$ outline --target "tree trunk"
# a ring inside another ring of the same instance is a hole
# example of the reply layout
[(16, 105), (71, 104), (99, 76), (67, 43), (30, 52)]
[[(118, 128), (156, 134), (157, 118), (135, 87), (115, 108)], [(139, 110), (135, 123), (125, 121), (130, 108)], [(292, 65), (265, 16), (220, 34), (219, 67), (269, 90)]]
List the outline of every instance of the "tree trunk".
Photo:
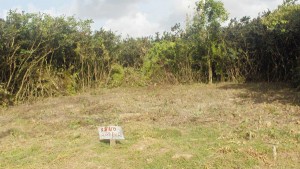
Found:
[(213, 75), (212, 66), (211, 59), (209, 56), (207, 61), (208, 69), (208, 84), (212, 84), (213, 80)]

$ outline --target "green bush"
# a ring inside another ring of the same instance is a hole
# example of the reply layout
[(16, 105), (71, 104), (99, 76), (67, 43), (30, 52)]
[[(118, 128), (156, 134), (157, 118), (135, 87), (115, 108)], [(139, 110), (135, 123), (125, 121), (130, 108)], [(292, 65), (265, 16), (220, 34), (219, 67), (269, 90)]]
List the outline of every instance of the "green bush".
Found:
[(122, 85), (125, 75), (125, 73), (124, 69), (121, 65), (117, 64), (113, 64), (111, 68), (110, 79), (109, 85), (113, 87), (116, 87)]
[(135, 70), (137, 69), (131, 68), (130, 67), (125, 69), (124, 85), (127, 86), (146, 86), (147, 82), (147, 79), (140, 70)]
[(146, 77), (152, 80), (155, 79), (160, 78), (164, 79), (165, 74), (170, 74), (174, 73), (173, 70), (175, 63), (176, 52), (175, 51), (175, 45), (177, 45), (173, 42), (163, 41), (162, 42), (156, 43), (150, 50), (147, 54), (144, 60), (144, 63), (142, 69), (143, 72)]

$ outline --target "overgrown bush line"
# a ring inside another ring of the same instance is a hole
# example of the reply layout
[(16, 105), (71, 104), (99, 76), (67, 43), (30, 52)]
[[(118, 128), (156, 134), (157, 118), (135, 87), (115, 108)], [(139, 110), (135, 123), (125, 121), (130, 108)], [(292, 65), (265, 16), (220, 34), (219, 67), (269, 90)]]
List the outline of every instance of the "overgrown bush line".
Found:
[(168, 32), (164, 32), (161, 36), (157, 33), (155, 37), (129, 38), (124, 39), (113, 32), (101, 29), (96, 31), (91, 30), (91, 20), (79, 20), (72, 17), (54, 17), (46, 14), (20, 13), (13, 11), (9, 11), (5, 19), (0, 19), (0, 104), (5, 105), (32, 98), (74, 94), (79, 91), (97, 87), (106, 86), (114, 87), (122, 85), (146, 85), (150, 83), (183, 83), (200, 82), (209, 83), (221, 81), (236, 81), (240, 82), (251, 81), (276, 81), (293, 82), (298, 89), (300, 85), (300, 16), (300, 5), (294, 0), (287, 0), (275, 10), (265, 12), (256, 18), (243, 17), (239, 20), (231, 19), (228, 26), (222, 26), (223, 22), (227, 20), (228, 14), (222, 2), (213, 0), (204, 1), (200, 0), (197, 4), (194, 16), (190, 19), (187, 18), (186, 27), (182, 29), (178, 23)]

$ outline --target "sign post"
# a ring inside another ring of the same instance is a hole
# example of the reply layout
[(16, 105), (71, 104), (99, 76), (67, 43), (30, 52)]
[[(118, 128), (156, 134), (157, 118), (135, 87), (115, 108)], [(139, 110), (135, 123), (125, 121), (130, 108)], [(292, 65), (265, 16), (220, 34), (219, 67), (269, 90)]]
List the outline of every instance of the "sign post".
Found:
[(110, 140), (110, 146), (114, 146), (116, 144), (116, 140), (123, 140), (125, 139), (124, 136), (122, 128), (119, 126), (107, 126), (103, 127), (99, 127), (98, 129), (99, 133), (99, 135), (100, 140)]

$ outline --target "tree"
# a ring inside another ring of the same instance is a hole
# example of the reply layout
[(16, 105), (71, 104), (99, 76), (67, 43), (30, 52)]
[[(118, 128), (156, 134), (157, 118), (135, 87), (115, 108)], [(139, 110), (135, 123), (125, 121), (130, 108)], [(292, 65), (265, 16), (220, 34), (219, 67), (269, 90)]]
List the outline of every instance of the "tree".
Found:
[(267, 28), (270, 33), (273, 37), (273, 42), (274, 47), (269, 51), (272, 51), (273, 61), (277, 62), (276, 72), (280, 79), (281, 80), (289, 80), (293, 78), (294, 82), (295, 82), (296, 86), (300, 86), (300, 54), (300, 39), (300, 5), (296, 3), (298, 0), (285, 0), (282, 5), (278, 6), (278, 8), (268, 15), (263, 18), (262, 22)]
[(171, 73), (172, 75), (172, 69), (174, 68), (174, 64), (176, 64), (174, 57), (175, 57), (175, 48), (176, 44), (174, 42), (166, 41), (159, 41), (161, 42), (156, 42), (153, 46), (148, 52), (145, 57), (143, 67), (142, 69), (146, 77), (161, 80), (163, 80), (159, 78), (167, 78), (167, 76)]
[(201, 53), (205, 56), (201, 56), (206, 62), (207, 69), (208, 75), (208, 83), (212, 84), (213, 78), (213, 54), (214, 56), (213, 50), (214, 46), (219, 44), (220, 42), (221, 23), (227, 20), (228, 16), (228, 14), (224, 7), (223, 3), (219, 1), (211, 0), (200, 0), (196, 5), (196, 9), (197, 11), (194, 17), (193, 24), (191, 29), (196, 36), (197, 41), (195, 42), (197, 43), (201, 43), (197, 45), (199, 49), (197, 50), (202, 50), (202, 52)]
[(146, 54), (151, 46), (150, 40), (147, 38), (125, 38), (120, 44), (120, 54), (118, 57), (118, 62), (122, 64), (125, 67), (133, 67), (133, 68), (137, 69), (141, 68), (143, 64), (143, 60)]

